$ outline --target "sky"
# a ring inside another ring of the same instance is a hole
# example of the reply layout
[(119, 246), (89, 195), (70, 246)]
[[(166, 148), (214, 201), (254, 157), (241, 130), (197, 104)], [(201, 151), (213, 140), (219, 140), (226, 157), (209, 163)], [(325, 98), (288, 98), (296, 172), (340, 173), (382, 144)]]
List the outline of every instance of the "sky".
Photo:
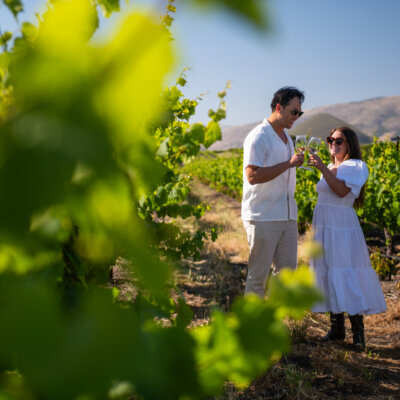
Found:
[[(183, 89), (184, 95), (193, 99), (204, 93), (192, 122), (208, 122), (208, 110), (217, 108), (219, 101), (216, 94), (224, 88), (228, 80), (232, 82), (227, 94), (227, 118), (222, 122), (222, 126), (232, 126), (257, 122), (270, 114), (269, 105), (274, 92), (282, 86), (295, 86), (305, 92), (304, 110), (326, 105), (366, 100), (375, 97), (400, 95), (400, 0), (264, 0), (262, 5), (270, 23), (270, 29), (261, 31), (224, 11), (204, 11), (176, 2), (177, 10), (172, 28), (178, 57), (173, 71), (165, 83), (172, 85), (184, 67), (188, 67), (187, 84)], [(123, 13), (140, 5), (145, 6), (153, 13), (162, 12), (167, 0), (131, 0), (130, 5), (121, 0), (123, 12), (101, 20), (98, 39), (107, 34)], [(35, 21), (34, 12), (42, 10), (46, 0), (24, 0), (25, 10), (19, 21)], [(0, 10), (0, 26), (2, 30), (17, 30), (12, 16), (2, 4)]]

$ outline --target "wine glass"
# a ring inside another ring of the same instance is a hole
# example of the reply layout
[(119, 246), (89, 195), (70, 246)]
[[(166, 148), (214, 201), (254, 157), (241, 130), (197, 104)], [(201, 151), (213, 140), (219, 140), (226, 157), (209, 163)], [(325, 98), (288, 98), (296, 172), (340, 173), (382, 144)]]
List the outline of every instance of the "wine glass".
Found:
[[(306, 135), (298, 135), (297, 137), (296, 135), (295, 147), (297, 152), (304, 154), (307, 149), (308, 145), (308, 141)], [(311, 169), (303, 166), (298, 167), (302, 169), (306, 169), (310, 170)]]
[[(309, 153), (313, 155), (317, 155), (321, 149), (323, 145), (323, 143), (319, 137), (311, 137), (308, 143), (308, 149)], [(310, 165), (309, 163), (308, 165)]]
[(321, 139), (318, 137), (311, 137), (308, 143), (308, 147), (309, 153), (310, 153), (314, 155), (319, 154), (317, 153), (321, 150), (322, 144), (323, 146)]

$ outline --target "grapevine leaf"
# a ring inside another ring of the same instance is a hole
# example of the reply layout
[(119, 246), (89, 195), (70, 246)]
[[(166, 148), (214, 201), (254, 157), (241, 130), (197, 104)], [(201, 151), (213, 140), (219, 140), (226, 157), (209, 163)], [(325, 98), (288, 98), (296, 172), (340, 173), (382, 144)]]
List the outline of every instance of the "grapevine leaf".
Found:
[(206, 129), (205, 129), (204, 125), (203, 125), (199, 123), (196, 123), (192, 125), (188, 134), (189, 134), (190, 138), (198, 143), (203, 143), (205, 139), (205, 133)]
[[(154, 115), (158, 115), (162, 110), (162, 104), (160, 95), (162, 84), (162, 77), (168, 71), (172, 61), (172, 55), (169, 40), (163, 29), (147, 17), (139, 15), (133, 15), (128, 17), (111, 44), (107, 51), (103, 52), (101, 59), (98, 80), (103, 82), (103, 86), (99, 88), (97, 100), (101, 105), (100, 109), (109, 120), (110, 124), (116, 128), (112, 139), (116, 144), (121, 161), (134, 166), (135, 176), (140, 179), (140, 183), (144, 188), (148, 188), (160, 177), (161, 169), (153, 160), (155, 149), (151, 137), (147, 135), (146, 122)], [(100, 75), (106, 71), (112, 71), (106, 73), (108, 79), (100, 79)], [(136, 40), (138, 36), (142, 37), (141, 41)]]
[(23, 4), (21, 0), (3, 0), (4, 3), (13, 14), (15, 18), (18, 14), (23, 11)]
[(166, 138), (160, 145), (158, 149), (156, 154), (160, 157), (164, 157), (168, 155), (169, 148), (168, 144), (170, 140), (170, 138)]
[(181, 77), (180, 76), (177, 80), (177, 84), (183, 87), (187, 82), (187, 80), (185, 78)]
[(101, 8), (105, 17), (109, 17), (113, 12), (117, 12), (121, 10), (120, 9), (119, 0), (97, 0), (97, 1)]
[(260, 28), (264, 29), (268, 27), (268, 20), (265, 8), (264, 7), (264, 2), (260, 0), (249, 0), (245, 1), (239, 0), (192, 0), (200, 4), (213, 5), (218, 5), (225, 8), (240, 17), (254, 25)]
[(12, 35), (11, 32), (5, 31), (0, 37), (0, 46), (4, 46), (12, 39)]
[(175, 13), (176, 11), (176, 7), (171, 4), (168, 4), (166, 8), (171, 12)]
[(188, 326), (192, 319), (194, 314), (192, 310), (186, 303), (183, 299), (179, 297), (178, 300), (178, 315), (176, 321), (177, 325), (183, 327), (181, 328), (185, 328)]
[(167, 14), (162, 17), (162, 23), (166, 25), (165, 26), (169, 27), (171, 26), (174, 19), (174, 18)]
[(287, 269), (283, 269), (278, 276), (271, 278), (268, 301), (270, 302), (277, 308), (277, 312), (280, 318), (287, 316), (295, 318), (302, 318), (305, 310), (309, 309), (317, 300), (322, 300), (322, 296), (315, 286), (315, 278), (312, 270), (305, 266), (301, 266), (294, 271)]
[(32, 24), (28, 22), (24, 22), (22, 26), (21, 32), (22, 32), (24, 37), (28, 42), (32, 43), (36, 39), (38, 34), (38, 30), (35, 25)]
[(162, 186), (160, 186), (157, 190), (156, 195), (156, 199), (157, 197), (158, 204), (162, 205), (162, 204), (166, 203), (166, 202), (168, 198), (168, 194), (164, 187)]
[(219, 124), (211, 120), (207, 126), (205, 138), (204, 142), (204, 146), (207, 148), (217, 141), (217, 140), (221, 140), (222, 136), (221, 131)]
[(182, 205), (180, 209), (180, 214), (183, 219), (185, 219), (191, 216), (192, 215), (192, 211), (191, 207), (187, 205)]
[[(225, 315), (217, 311), (212, 314), (213, 325), (195, 329), (192, 333), (197, 343), (196, 352), (197, 362), (199, 366), (200, 379), (206, 393), (213, 393), (227, 380), (233, 382), (240, 387), (247, 385), (252, 379), (264, 370), (275, 360), (279, 359), (283, 352), (288, 350), (288, 337), (283, 324), (275, 318), (275, 309), (254, 295), (250, 295), (235, 302), (231, 314)], [(267, 336), (269, 340), (264, 340)]]
[(220, 99), (221, 97), (221, 99), (225, 97), (226, 95), (226, 90), (222, 91), (217, 93), (219, 94), (217, 94)]

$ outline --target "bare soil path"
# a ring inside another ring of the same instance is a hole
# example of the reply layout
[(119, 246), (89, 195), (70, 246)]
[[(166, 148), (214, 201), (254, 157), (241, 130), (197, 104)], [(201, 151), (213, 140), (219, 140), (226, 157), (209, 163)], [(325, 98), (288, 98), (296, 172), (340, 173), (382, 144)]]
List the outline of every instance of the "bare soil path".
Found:
[[(301, 322), (288, 321), (288, 326), (292, 339), (292, 351), (263, 376), (256, 380), (248, 389), (240, 391), (227, 384), (224, 393), (219, 399), (367, 399), (391, 400), (400, 399), (400, 293), (397, 287), (400, 280), (400, 272), (394, 280), (381, 282), (388, 308), (387, 312), (365, 317), (366, 338), (367, 348), (366, 352), (358, 352), (351, 346), (351, 332), (349, 322), (346, 317), (347, 338), (344, 343), (324, 343), (319, 340), (329, 329), (328, 315), (311, 313)], [(207, 202), (211, 206), (200, 222), (193, 219), (180, 222), (188, 228), (192, 229), (200, 223), (204, 226), (220, 225), (222, 230), (216, 242), (207, 243), (202, 254), (202, 260), (197, 262), (186, 260), (178, 278), (178, 283), (188, 303), (193, 309), (195, 317), (192, 325), (200, 325), (208, 323), (210, 306), (217, 305), (228, 311), (234, 299), (243, 293), (246, 274), (248, 248), (244, 230), (240, 217), (240, 203), (225, 195), (217, 192), (199, 182), (194, 182), (192, 202)], [(302, 262), (307, 262), (302, 250), (303, 237), (299, 239), (299, 257)]]

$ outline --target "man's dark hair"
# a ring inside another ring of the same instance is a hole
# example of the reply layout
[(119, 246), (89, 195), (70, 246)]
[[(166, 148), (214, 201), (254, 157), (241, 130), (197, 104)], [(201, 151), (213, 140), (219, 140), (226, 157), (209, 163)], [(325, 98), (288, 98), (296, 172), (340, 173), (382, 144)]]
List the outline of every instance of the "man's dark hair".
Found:
[(290, 87), (288, 86), (282, 88), (275, 92), (274, 96), (272, 100), (271, 105), (272, 112), (274, 112), (278, 102), (281, 106), (286, 107), (291, 100), (296, 97), (298, 97), (299, 98), (301, 103), (303, 102), (305, 97), (303, 92), (294, 87)]

